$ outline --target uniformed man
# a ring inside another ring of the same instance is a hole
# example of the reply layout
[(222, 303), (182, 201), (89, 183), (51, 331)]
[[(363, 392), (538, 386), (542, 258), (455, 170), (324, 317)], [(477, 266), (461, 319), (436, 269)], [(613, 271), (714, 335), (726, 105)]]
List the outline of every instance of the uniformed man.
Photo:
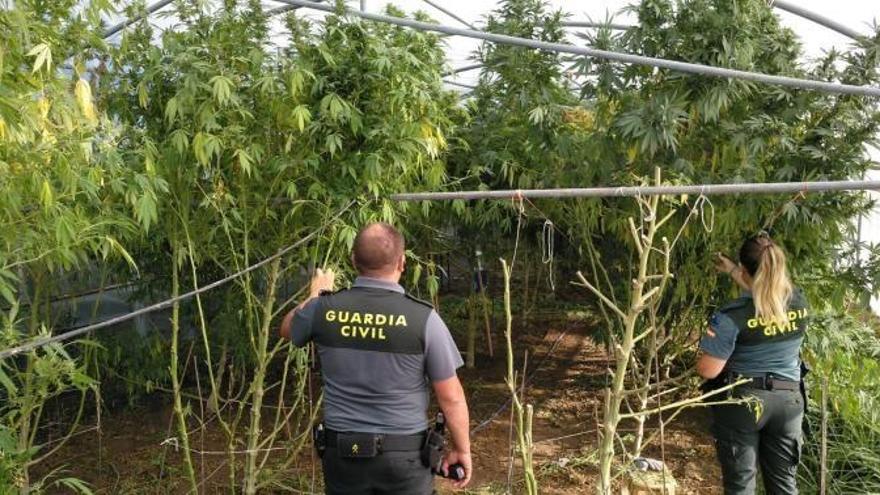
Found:
[(464, 469), (464, 478), (453, 484), (460, 488), (468, 485), (472, 470), (469, 435), (469, 414), (463, 390), (456, 373), (463, 361), (446, 325), (430, 304), (409, 296), (399, 284), (405, 262), (403, 237), (393, 226), (376, 222), (361, 229), (354, 242), (352, 261), (359, 275), (350, 289), (333, 292), (334, 276), (332, 271), (318, 271), (312, 281), (309, 298), (283, 318), (280, 333), (299, 347), (314, 341), (319, 355), (324, 389), (324, 426), (322, 464), (327, 494), (429, 494), (433, 492), (433, 475), (421, 456), (428, 428), (427, 413), (430, 382), (451, 433), (451, 448), (444, 458), (443, 469), (459, 463)]
[(792, 286), (788, 276), (784, 251), (765, 233), (744, 242), (739, 253), (740, 265), (719, 254), (717, 269), (730, 275), (745, 292), (737, 299), (722, 307), (711, 319), (707, 334), (700, 340), (701, 355), (697, 364), (697, 373), (710, 380), (711, 388), (719, 388), (743, 378), (751, 378), (749, 382), (734, 389), (731, 395), (738, 398), (752, 397), (762, 406), (756, 409), (744, 404), (713, 406), (713, 430), (718, 458), (721, 465), (725, 494), (755, 494), (757, 469), (760, 464), (765, 491), (771, 494), (797, 494), (796, 476), (802, 444), (802, 426), (805, 398), (802, 385), (802, 367), (800, 349), (808, 323), (808, 308), (803, 294)]

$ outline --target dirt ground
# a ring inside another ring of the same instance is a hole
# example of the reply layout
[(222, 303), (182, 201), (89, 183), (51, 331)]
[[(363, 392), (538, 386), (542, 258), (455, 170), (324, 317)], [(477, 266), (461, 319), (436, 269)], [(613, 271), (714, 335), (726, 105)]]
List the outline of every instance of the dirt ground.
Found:
[[(604, 349), (593, 342), (586, 318), (569, 317), (532, 324), (524, 331), (516, 331), (517, 368), (522, 370), (524, 352), (528, 350), (526, 373), (531, 377), (525, 390), (526, 401), (534, 406), (535, 416), (533, 431), (535, 468), (542, 494), (592, 493), (596, 477), (596, 416), (608, 363)], [(53, 457), (51, 464), (41, 469), (59, 467), (68, 475), (84, 479), (100, 494), (140, 494), (185, 493), (186, 487), (179, 454), (166, 439), (172, 437), (170, 400), (165, 396), (149, 405), (104, 414), (100, 438), (95, 430), (79, 435)], [(475, 475), (466, 493), (493, 494), (522, 492), (521, 468), (517, 464), (509, 471), (509, 408), (501, 408), (509, 396), (503, 381), (506, 366), (503, 354), (496, 353), (496, 357), (478, 356), (476, 369), (462, 369), (460, 375), (465, 386), (471, 410)], [(708, 418), (705, 411), (696, 409), (666, 428), (663, 452), (658, 446), (648, 447), (645, 456), (665, 459), (678, 483), (677, 493), (719, 494), (720, 473), (708, 431)], [(223, 478), (226, 472), (219, 433), (208, 426), (193, 434), (191, 447), (204, 452), (194, 455), (199, 478), (208, 478), (206, 493), (226, 492)], [(314, 469), (311, 452), (307, 449), (300, 463), (289, 474), (303, 493), (310, 493), (310, 486), (320, 487), (320, 469)], [(445, 481), (438, 481), (437, 488), (441, 494), (453, 493)], [(501, 348), (502, 340), (499, 332), (494, 347)], [(622, 424), (623, 431), (633, 425)]]

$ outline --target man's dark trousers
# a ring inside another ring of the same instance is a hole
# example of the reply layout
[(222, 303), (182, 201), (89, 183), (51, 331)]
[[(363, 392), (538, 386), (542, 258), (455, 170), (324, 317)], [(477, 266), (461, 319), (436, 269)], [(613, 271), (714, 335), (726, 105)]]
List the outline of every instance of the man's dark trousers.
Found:
[(804, 411), (803, 399), (799, 390), (767, 390), (739, 387), (733, 393), (734, 397), (753, 396), (761, 401), (761, 416), (757, 419), (755, 410), (743, 405), (729, 405), (713, 406), (714, 423), (712, 430), (716, 440), (716, 448), (723, 474), (725, 495), (750, 495), (755, 493), (757, 469), (759, 463), (767, 495), (797, 495), (796, 476), (802, 444), (802, 422)]
[(428, 468), (423, 465), (419, 451), (398, 451), (384, 452), (372, 458), (341, 458), (335, 446), (328, 446), (322, 455), (322, 460), (326, 495), (431, 495), (433, 491), (433, 476)]

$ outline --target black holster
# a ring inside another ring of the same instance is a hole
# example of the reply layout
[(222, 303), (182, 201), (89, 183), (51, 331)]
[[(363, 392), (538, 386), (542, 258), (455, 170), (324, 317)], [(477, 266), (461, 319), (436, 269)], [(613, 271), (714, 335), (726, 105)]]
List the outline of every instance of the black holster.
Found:
[(443, 455), (445, 444), (445, 439), (442, 432), (438, 432), (435, 428), (430, 428), (427, 433), (424, 445), (421, 451), (421, 459), (424, 466), (430, 468), (432, 473), (436, 474), (441, 471)]
[[(703, 393), (708, 393), (724, 387), (731, 383), (731, 374), (723, 370), (719, 375), (712, 379), (708, 379), (701, 384), (700, 388)], [(717, 400), (717, 397), (713, 397), (706, 400), (710, 401)], [(729, 399), (730, 395), (730, 390), (725, 394)]]
[(312, 437), (315, 448), (319, 458), (322, 458), (324, 453), (326, 449), (326, 431), (324, 427), (323, 423), (318, 423), (313, 426), (312, 431)]
[(812, 432), (812, 428), (809, 417), (809, 390), (805, 378), (809, 374), (811, 369), (805, 361), (801, 360), (800, 363), (801, 372), (800, 389), (802, 397), (804, 410), (804, 414), (802, 422), (802, 428), (805, 438), (811, 437)]

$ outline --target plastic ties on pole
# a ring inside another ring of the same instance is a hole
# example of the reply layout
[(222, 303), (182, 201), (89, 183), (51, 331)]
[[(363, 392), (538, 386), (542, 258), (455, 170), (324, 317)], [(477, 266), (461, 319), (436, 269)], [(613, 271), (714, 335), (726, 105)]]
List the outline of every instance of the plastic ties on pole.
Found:
[[(710, 199), (701, 192), (695, 203), (694, 210), (699, 211), (701, 222), (705, 231), (708, 233), (712, 233), (714, 229), (715, 219), (715, 209), (713, 204)], [(707, 221), (706, 213), (707, 205), (709, 210), (709, 216)]]
[(548, 266), (549, 280), (551, 291), (555, 292), (555, 276), (553, 268), (555, 244), (555, 225), (551, 220), (545, 219), (542, 230), (541, 242), (542, 254), (542, 263)]
[(516, 260), (521, 232), (522, 220), (525, 215), (524, 196), (521, 190), (517, 189), (514, 193), (513, 201), (514, 201), (518, 211), (516, 233), (515, 243), (512, 257), (510, 265), (510, 269), (512, 273)]
[(175, 436), (176, 437), (171, 437), (167, 438), (161, 442), (160, 441), (160, 446), (172, 446), (176, 452), (178, 451), (180, 446), (178, 440), (179, 439)]

